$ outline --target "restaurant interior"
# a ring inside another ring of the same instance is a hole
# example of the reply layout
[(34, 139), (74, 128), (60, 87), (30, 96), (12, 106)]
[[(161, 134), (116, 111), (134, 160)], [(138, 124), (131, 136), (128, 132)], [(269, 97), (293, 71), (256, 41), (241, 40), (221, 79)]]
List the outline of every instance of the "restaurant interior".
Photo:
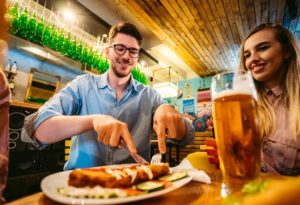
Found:
[[(25, 117), (37, 111), (45, 102), (79, 75), (85, 74), (98, 75), (103, 73), (110, 67), (103, 51), (108, 44), (108, 33), (111, 26), (122, 21), (134, 23), (144, 36), (138, 63), (132, 72), (133, 77), (140, 82), (157, 90), (165, 100), (191, 122), (195, 129), (195, 140), (193, 144), (182, 147), (177, 145), (167, 143), (167, 151), (162, 160), (169, 163), (171, 167), (177, 166), (188, 157), (197, 168), (211, 173), (210, 170), (220, 170), (213, 143), (214, 133), (212, 117), (211, 87), (212, 75), (226, 71), (233, 71), (238, 68), (240, 45), (251, 29), (263, 23), (272, 22), (281, 24), (295, 35), (300, 41), (300, 1), (295, 0), (146, 0), (7, 0), (8, 15), (24, 32), (13, 33), (15, 24), (11, 23), (8, 44), (9, 48), (6, 55), (4, 69), (11, 92), (11, 104), (9, 108), (9, 165), (7, 183), (3, 196), (9, 202), (37, 193), (41, 203), (34, 203), (30, 200), (23, 202), (17, 200), (14, 204), (59, 204), (42, 195), (40, 183), (48, 175), (63, 171), (63, 166), (69, 158), (71, 140), (65, 140), (51, 145), (41, 150), (21, 140), (21, 132)], [(209, 200), (211, 196), (202, 196), (205, 191), (210, 190), (209, 185), (200, 188), (194, 184), (192, 193), (198, 193), (185, 201), (177, 201), (185, 192), (189, 192), (188, 188), (183, 189), (180, 196), (173, 194), (171, 202), (166, 199), (154, 199), (153, 204), (171, 204), (176, 203), (197, 204), (202, 201), (211, 204), (220, 204)], [(49, 35), (49, 41), (30, 36), (30, 25), (36, 29), (34, 35), (38, 34), (40, 25), (44, 36)], [(158, 152), (157, 139), (153, 138), (151, 142), (151, 156)], [(213, 172), (210, 176), (212, 181), (221, 177)], [(59, 47), (59, 37), (63, 38), (65, 47)], [(76, 51), (80, 45), (82, 50), (80, 57)], [(221, 197), (221, 193), (214, 193), (211, 197)], [(151, 200), (142, 201), (146, 204), (151, 204)], [(55, 34), (56, 41), (50, 41)], [(21, 28), (26, 23), (27, 27)]]

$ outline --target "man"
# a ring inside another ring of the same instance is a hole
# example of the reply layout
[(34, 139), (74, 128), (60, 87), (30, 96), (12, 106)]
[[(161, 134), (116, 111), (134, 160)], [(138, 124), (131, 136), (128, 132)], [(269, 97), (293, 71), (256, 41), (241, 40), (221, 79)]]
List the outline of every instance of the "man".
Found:
[[(33, 136), (31, 140), (22, 138), (26, 141), (35, 141), (36, 145), (45, 145), (69, 138), (73, 136), (71, 150), (69, 159), (65, 166), (65, 169), (72, 169), (80, 167), (89, 167), (110, 164), (127, 163), (134, 162), (125, 148), (120, 148), (120, 144), (126, 144), (131, 153), (137, 153), (149, 160), (150, 156), (150, 135), (152, 128), (152, 123), (158, 138), (160, 152), (165, 154), (166, 148), (166, 136), (175, 142), (185, 145), (192, 142), (194, 138), (194, 130), (190, 123), (186, 122), (178, 112), (168, 105), (164, 103), (160, 96), (156, 91), (137, 82), (131, 75), (131, 69), (136, 66), (140, 51), (140, 47), (142, 40), (142, 36), (133, 24), (126, 23), (121, 23), (112, 27), (109, 33), (109, 46), (105, 49), (106, 56), (110, 63), (110, 67), (108, 71), (101, 76), (83, 75), (78, 77), (70, 83), (50, 100), (39, 110), (36, 118), (33, 122)], [(28, 127), (29, 122), (25, 122), (25, 128)], [(30, 136), (30, 129), (26, 129)]]

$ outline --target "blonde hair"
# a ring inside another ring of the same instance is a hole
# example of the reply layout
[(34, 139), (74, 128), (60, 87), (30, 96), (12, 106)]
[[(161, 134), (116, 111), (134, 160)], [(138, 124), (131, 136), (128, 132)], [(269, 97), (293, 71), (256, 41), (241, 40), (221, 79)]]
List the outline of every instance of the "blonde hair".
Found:
[[(284, 61), (282, 66), (283, 72), (281, 78), (281, 84), (283, 84), (282, 102), (287, 106), (290, 118), (291, 129), (295, 136), (300, 137), (300, 48), (298, 43), (293, 34), (281, 25), (277, 24), (267, 23), (259, 26), (254, 29), (244, 40), (241, 45), (240, 50), (240, 70), (248, 70), (245, 66), (245, 59), (243, 54), (245, 41), (251, 36), (256, 33), (264, 29), (270, 29), (274, 31), (276, 40), (281, 44), (283, 51), (289, 53), (289, 58)], [(262, 82), (255, 81), (255, 85), (258, 93), (258, 111), (259, 121), (261, 136), (266, 136), (270, 134), (273, 129), (275, 125), (275, 114), (274, 110), (268, 101), (263, 94), (264, 88)]]

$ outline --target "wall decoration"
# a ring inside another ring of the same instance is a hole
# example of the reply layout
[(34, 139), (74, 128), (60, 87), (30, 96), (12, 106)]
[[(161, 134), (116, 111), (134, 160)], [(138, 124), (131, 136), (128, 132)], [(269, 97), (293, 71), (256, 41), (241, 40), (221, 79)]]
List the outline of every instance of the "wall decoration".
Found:
[(210, 91), (209, 89), (206, 89), (202, 90), (198, 90), (197, 95), (197, 106), (196, 117), (193, 121), (193, 124), (196, 132), (211, 131), (212, 131), (213, 126), (212, 117), (212, 104), (210, 95)]
[(192, 123), (195, 118), (196, 118), (195, 109), (195, 99), (193, 98), (189, 98), (191, 99), (183, 99), (183, 116), (187, 119)]

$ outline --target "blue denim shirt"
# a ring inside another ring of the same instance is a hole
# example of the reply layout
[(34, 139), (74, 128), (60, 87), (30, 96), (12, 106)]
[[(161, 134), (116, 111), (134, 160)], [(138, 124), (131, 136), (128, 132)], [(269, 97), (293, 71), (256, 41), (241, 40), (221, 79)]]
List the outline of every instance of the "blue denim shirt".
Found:
[[(139, 154), (149, 161), (150, 158), (150, 135), (152, 131), (152, 123), (154, 113), (158, 106), (165, 102), (153, 88), (144, 85), (135, 80), (131, 76), (130, 84), (126, 89), (122, 97), (118, 102), (116, 99), (116, 92), (108, 83), (108, 72), (97, 77), (89, 74), (79, 76), (53, 97), (41, 108), (39, 109), (37, 118), (34, 121), (34, 130), (45, 120), (53, 116), (66, 115), (86, 115), (101, 114), (111, 116), (127, 124)], [(114, 164), (127, 163), (134, 162), (127, 151), (122, 148), (115, 148), (102, 144), (97, 141), (97, 134), (93, 129), (76, 136), (72, 137), (72, 142), (69, 159), (65, 165), (64, 169), (69, 170), (69, 169), (89, 167)], [(186, 121), (187, 129), (185, 138), (179, 144), (185, 145), (194, 141), (194, 130), (191, 124)]]

